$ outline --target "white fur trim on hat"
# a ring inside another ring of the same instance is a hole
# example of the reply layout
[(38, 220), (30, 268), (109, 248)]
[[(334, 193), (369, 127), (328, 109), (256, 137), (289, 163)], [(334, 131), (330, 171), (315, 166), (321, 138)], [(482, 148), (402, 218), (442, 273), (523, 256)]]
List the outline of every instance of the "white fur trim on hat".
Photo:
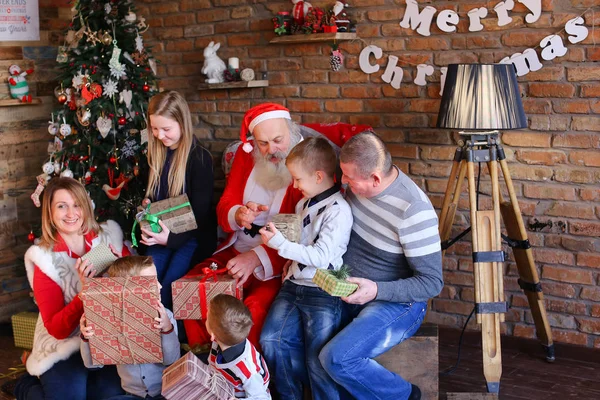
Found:
[(283, 118), (285, 119), (292, 120), (289, 112), (285, 110), (273, 110), (275, 111), (270, 111), (262, 113), (253, 119), (250, 123), (248, 127), (249, 132), (252, 133), (253, 129), (261, 122), (271, 119)]
[(253, 150), (253, 146), (248, 142), (245, 142), (242, 147), (242, 148), (244, 152), (249, 153)]

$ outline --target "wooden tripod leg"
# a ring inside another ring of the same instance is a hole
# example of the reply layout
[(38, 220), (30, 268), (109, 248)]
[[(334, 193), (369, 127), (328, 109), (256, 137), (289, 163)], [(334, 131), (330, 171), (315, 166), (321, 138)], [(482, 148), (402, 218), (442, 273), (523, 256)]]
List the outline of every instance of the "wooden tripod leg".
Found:
[[(492, 194), (494, 222), (494, 236), (493, 251), (502, 251), (502, 239), (500, 231), (500, 195), (498, 175), (498, 168), (497, 161), (494, 159), (488, 163), (488, 168), (490, 173)], [(496, 280), (497, 284), (493, 286), (497, 293), (498, 301), (503, 302), (505, 301), (504, 290), (504, 278), (503, 263), (499, 262), (494, 262), (493, 266), (496, 276)], [(500, 322), (505, 322), (505, 313), (500, 313)]]
[[(477, 197), (474, 174), (474, 167), (473, 162), (470, 160), (466, 162), (467, 171), (470, 213), (471, 230), (472, 242), (472, 251), (476, 252), (478, 248), (478, 234), (477, 236), (478, 229), (476, 221), (477, 219)], [(480, 303), (480, 295), (482, 291), (480, 284), (480, 273), (478, 263), (473, 263), (474, 283), (474, 290), (475, 304)], [(481, 324), (481, 314), (476, 314), (477, 323)]]
[[(456, 179), (457, 175), (462, 168), (461, 158), (462, 154), (462, 149), (457, 147), (455, 154), (450, 175), (444, 197), (439, 220), (440, 235), (442, 242), (449, 239), (450, 234), (456, 210), (456, 205), (454, 201), (456, 197), (456, 189), (460, 195), (461, 178), (457, 183)], [(464, 172), (462, 176), (464, 180)]]
[[(488, 392), (498, 394), (502, 370), (500, 332), (500, 312), (489, 312), (478, 314), (481, 318), (483, 365), (484, 375), (486, 380)], [(477, 246), (473, 251), (482, 252), (491, 252), (499, 250), (497, 236), (499, 236), (499, 228), (495, 222), (495, 210), (488, 211), (477, 211), (476, 221), (472, 225), (477, 227)], [(473, 264), (479, 267), (481, 293), (479, 294), (480, 303), (500, 303), (499, 286), (498, 262), (479, 262)]]
[[(520, 284), (524, 291), (527, 297), (536, 328), (536, 332), (539, 339), (546, 351), (546, 360), (552, 363), (555, 359), (551, 328), (547, 316), (544, 301), (543, 293), (539, 284), (539, 278), (531, 248), (525, 246), (521, 247), (512, 247), (520, 278)], [(502, 202), (501, 207), (501, 211), (504, 223), (506, 227), (508, 238), (528, 244), (528, 239), (518, 203), (508, 168), (505, 160), (499, 160), (510, 198), (509, 202)]]

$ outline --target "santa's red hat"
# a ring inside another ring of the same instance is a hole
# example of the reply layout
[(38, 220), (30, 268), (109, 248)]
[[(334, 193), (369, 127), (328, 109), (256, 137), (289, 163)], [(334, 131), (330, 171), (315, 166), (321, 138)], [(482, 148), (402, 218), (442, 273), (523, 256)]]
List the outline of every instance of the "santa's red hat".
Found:
[(248, 142), (249, 134), (251, 135), (255, 127), (261, 122), (271, 119), (276, 119), (281, 118), (291, 120), (291, 116), (288, 109), (276, 103), (265, 103), (256, 106), (248, 110), (244, 116), (240, 133), (240, 138), (243, 144), (243, 149), (246, 153), (250, 153), (253, 149), (252, 145)]

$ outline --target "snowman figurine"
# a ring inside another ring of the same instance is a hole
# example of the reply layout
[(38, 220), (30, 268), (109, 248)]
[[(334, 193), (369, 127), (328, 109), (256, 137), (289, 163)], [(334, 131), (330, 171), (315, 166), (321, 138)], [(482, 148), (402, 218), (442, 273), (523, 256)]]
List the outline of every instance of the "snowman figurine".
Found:
[(32, 97), (29, 93), (29, 87), (25, 77), (33, 72), (33, 68), (22, 72), (18, 65), (14, 64), (9, 67), (9, 72), (10, 76), (8, 78), (10, 93), (12, 98), (21, 100), (21, 102), (28, 103), (32, 103)]

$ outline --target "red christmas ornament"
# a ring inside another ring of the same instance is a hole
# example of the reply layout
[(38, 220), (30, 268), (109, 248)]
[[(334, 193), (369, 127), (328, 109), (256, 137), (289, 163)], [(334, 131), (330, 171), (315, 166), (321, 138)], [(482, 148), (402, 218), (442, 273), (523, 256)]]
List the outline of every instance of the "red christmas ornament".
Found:
[(122, 116), (123, 117), (119, 117), (118, 122), (119, 125), (125, 125), (126, 123), (126, 118)]
[(91, 165), (89, 169), (91, 173), (92, 173), (96, 172), (97, 168), (97, 166), (95, 165)]
[(34, 233), (32, 232), (34, 231), (30, 231), (30, 232), (27, 237), (28, 240), (33, 243), (36, 238)]
[(92, 176), (90, 175), (88, 175), (85, 177), (85, 181), (86, 185), (91, 183), (92, 180)]
[(149, 85), (145, 84), (144, 84), (142, 89), (143, 89), (144, 92), (148, 92), (150, 89)]
[(109, 161), (111, 164), (115, 164), (117, 161), (117, 159), (114, 155), (110, 157), (109, 160)]

